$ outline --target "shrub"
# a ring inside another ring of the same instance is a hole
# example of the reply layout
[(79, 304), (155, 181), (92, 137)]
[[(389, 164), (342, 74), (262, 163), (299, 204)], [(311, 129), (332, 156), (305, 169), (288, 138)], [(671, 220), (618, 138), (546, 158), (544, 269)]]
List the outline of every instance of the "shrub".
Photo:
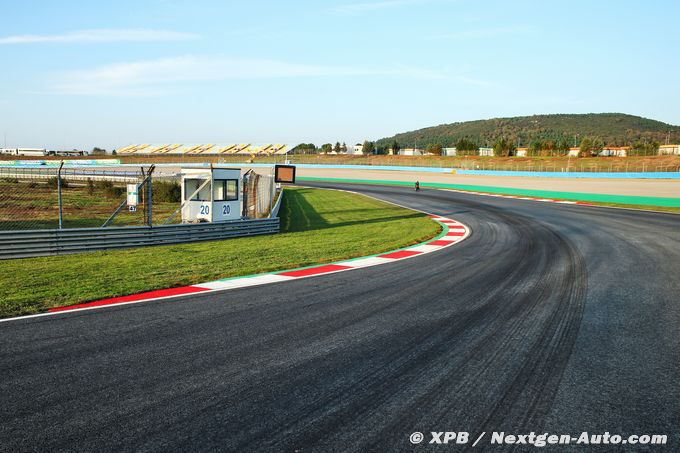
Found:
[(586, 157), (597, 156), (604, 146), (604, 142), (598, 138), (584, 137), (580, 144), (579, 157)]
[[(108, 180), (98, 180), (93, 183), (93, 191), (95, 188), (102, 191), (104, 197), (109, 198), (120, 198), (125, 192), (125, 188), (116, 186), (115, 187), (113, 182)], [(88, 192), (89, 190), (89, 180), (88, 182)]]
[[(54, 189), (58, 188), (59, 183), (58, 182), (58, 177), (54, 176), (56, 177), (51, 177), (46, 180), (46, 185), (51, 188), (55, 188)], [(61, 188), (65, 188), (69, 187), (68, 183), (66, 179), (62, 178), (61, 181)]]
[(473, 155), (477, 154), (479, 148), (478, 144), (470, 139), (464, 137), (459, 140), (455, 143), (456, 151), (456, 155)]
[(56, 177), (51, 177), (46, 180), (45, 184), (49, 187), (53, 188), (57, 188), (58, 184), (58, 178)]
[(504, 157), (513, 156), (516, 154), (516, 147), (512, 141), (505, 138), (506, 137), (500, 137), (493, 145), (493, 149), (495, 157), (496, 156)]
[(112, 181), (104, 180), (96, 180), (98, 181), (94, 182), (94, 187), (97, 189), (101, 190), (105, 190), (109, 189), (113, 187), (113, 183)]
[(152, 183), (153, 193), (153, 201), (160, 202), (179, 203), (181, 200), (181, 187), (179, 183), (171, 181), (156, 181)]
[(95, 186), (93, 180), (90, 178), (88, 178), (87, 181), (87, 191), (89, 195), (93, 195), (95, 191)]
[[(121, 187), (114, 186), (113, 181), (100, 180), (92, 182), (92, 190), (96, 189), (101, 190), (105, 198), (119, 198), (125, 193), (125, 189)], [(87, 191), (90, 192), (90, 179), (87, 182)]]
[(630, 150), (628, 151), (628, 155), (633, 156), (640, 156), (657, 155), (660, 145), (659, 143), (654, 141), (650, 143), (644, 142), (635, 142), (632, 146)]
[(112, 182), (111, 185), (106, 187), (103, 191), (104, 196), (107, 198), (121, 198), (121, 196), (125, 193), (125, 189), (122, 187), (113, 186)]
[(442, 145), (438, 143), (431, 143), (427, 145), (425, 152), (428, 154), (441, 155), (442, 153)]

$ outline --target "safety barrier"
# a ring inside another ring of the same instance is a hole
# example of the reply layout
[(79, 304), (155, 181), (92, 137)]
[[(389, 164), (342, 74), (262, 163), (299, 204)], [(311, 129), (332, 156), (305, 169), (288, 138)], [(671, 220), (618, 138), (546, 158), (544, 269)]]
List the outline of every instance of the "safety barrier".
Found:
[(0, 259), (7, 259), (59, 255), (83, 252), (154, 245), (163, 245), (278, 233), (280, 229), (280, 218), (267, 218), (215, 223), (168, 225), (153, 227), (122, 227), (34, 230), (0, 231)]
[(270, 217), (279, 217), (279, 212), (284, 193), (284, 192), (285, 191), (281, 190), (277, 199), (270, 213)]

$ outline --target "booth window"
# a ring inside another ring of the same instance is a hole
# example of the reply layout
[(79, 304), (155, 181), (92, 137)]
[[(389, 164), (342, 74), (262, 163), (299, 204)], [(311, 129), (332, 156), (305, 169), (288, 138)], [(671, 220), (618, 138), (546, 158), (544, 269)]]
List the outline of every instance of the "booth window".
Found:
[[(189, 197), (207, 180), (203, 179), (184, 179), (185, 189), (185, 196), (188, 201)], [(210, 201), (210, 184), (208, 183), (196, 194), (191, 199), (191, 201)]]
[(234, 179), (217, 179), (213, 181), (213, 201), (234, 201), (239, 199), (238, 194), (238, 180)]

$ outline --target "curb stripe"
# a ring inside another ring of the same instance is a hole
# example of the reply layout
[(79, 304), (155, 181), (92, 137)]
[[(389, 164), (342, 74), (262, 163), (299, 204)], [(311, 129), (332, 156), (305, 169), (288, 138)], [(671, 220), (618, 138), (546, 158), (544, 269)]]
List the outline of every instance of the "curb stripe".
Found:
[(274, 275), (294, 277), (300, 277), (309, 276), (328, 273), (335, 272), (342, 270), (351, 269), (351, 267), (346, 265), (329, 264), (316, 267), (294, 271), (281, 272)]
[(142, 300), (148, 300), (173, 296), (192, 294), (208, 290), (206, 289), (195, 286), (183, 286), (185, 287), (180, 287), (158, 290), (125, 296), (109, 298), (87, 303), (61, 307), (50, 308), (48, 312), (53, 313), (78, 309), (95, 307), (111, 305)]
[(449, 245), (457, 241), (445, 240), (437, 240), (430, 242), (426, 245), (431, 246), (442, 246)]
[(396, 259), (400, 259), (417, 255), (422, 253), (422, 252), (410, 250), (402, 250), (404, 251), (399, 251), (386, 254), (379, 256), (382, 258)]

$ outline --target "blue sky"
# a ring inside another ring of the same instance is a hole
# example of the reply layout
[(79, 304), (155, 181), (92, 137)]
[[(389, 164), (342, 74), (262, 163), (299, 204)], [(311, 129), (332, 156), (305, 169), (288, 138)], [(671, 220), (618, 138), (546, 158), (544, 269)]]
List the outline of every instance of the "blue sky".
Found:
[(99, 2), (0, 1), (3, 25), (0, 34), (0, 134), (6, 134), (8, 146), (33, 146), (57, 149), (104, 147), (109, 149), (133, 143), (248, 143), (356, 142), (438, 124), (502, 116), (553, 113), (626, 112), (680, 125), (680, 4), (673, 1), (536, 1), (408, 0), (308, 1), (180, 1), (170, 0)]

